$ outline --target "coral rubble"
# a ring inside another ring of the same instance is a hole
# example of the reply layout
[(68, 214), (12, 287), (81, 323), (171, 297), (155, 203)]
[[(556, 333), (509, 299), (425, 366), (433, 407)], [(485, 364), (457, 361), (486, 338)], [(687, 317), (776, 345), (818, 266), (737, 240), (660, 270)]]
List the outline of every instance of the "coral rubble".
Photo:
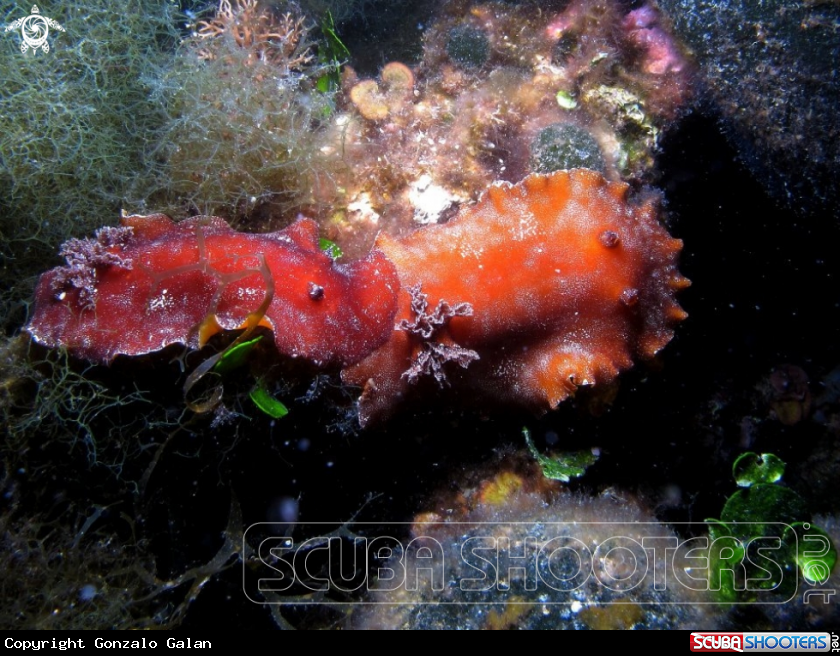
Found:
[[(668, 559), (679, 541), (674, 531), (656, 520), (641, 498), (615, 489), (593, 497), (568, 491), (523, 462), (521, 454), (505, 453), (495, 469), (481, 468), (443, 487), (413, 519), (411, 526), (411, 543), (378, 566), (380, 573), (402, 575), (406, 584), (397, 586), (390, 580), (373, 581), (365, 606), (352, 616), (353, 628), (436, 629), (455, 626), (472, 629), (661, 629), (716, 624), (715, 609), (703, 606), (713, 600), (698, 584), (694, 590), (675, 580)], [(672, 544), (667, 552), (650, 546)]]
[[(381, 229), (397, 237), (421, 223), (444, 222), (452, 213), (450, 207), (471, 199), (495, 180), (517, 182), (530, 173), (582, 167), (598, 168), (610, 179), (642, 184), (656, 179), (655, 156), (661, 134), (680, 114), (690, 95), (691, 66), (660, 24), (659, 14), (651, 7), (629, 13), (617, 2), (576, 0), (539, 9), (529, 3), (451, 3), (442, 7), (423, 37), (423, 59), (411, 68), (396, 62), (387, 63), (378, 80), (360, 79), (353, 69), (345, 69), (344, 102), (327, 130), (325, 148), (341, 153), (348, 170), (335, 172), (333, 235), (372, 235)], [(401, 71), (398, 84), (389, 81), (390, 70)], [(439, 202), (426, 204), (425, 189), (430, 191)]]

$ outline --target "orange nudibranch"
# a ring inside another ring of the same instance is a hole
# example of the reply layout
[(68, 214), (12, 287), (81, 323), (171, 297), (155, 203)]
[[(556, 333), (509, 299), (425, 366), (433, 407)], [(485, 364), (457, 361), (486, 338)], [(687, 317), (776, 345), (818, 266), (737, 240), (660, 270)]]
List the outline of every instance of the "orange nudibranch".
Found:
[(673, 338), (673, 326), (687, 316), (675, 300), (676, 292), (690, 284), (676, 269), (682, 242), (671, 237), (658, 220), (654, 202), (629, 203), (627, 186), (585, 169), (530, 176), (515, 185), (497, 183), (448, 223), (421, 228), (403, 239), (380, 236), (373, 251), (357, 262), (339, 265), (319, 249), (315, 223), (304, 219), (279, 232), (259, 235), (236, 232), (218, 217), (196, 217), (177, 224), (162, 215), (124, 217), (121, 228), (103, 228), (94, 240), (69, 240), (61, 250), (68, 264), (43, 274), (37, 287), (33, 315), (26, 328), (35, 341), (50, 347), (64, 347), (77, 356), (106, 363), (118, 355), (138, 355), (158, 351), (175, 342), (199, 347), (208, 331), (240, 328), (258, 306), (265, 305), (264, 323), (272, 329), (279, 353), (341, 367), (345, 382), (363, 387), (358, 413), (362, 425), (392, 415), (402, 400), (435, 384), (541, 410), (551, 409), (581, 386), (611, 381), (636, 358), (651, 357)]
[[(389, 415), (398, 401), (409, 394), (420, 370), (430, 374), (442, 385), (464, 386), (494, 400), (524, 404), (540, 412), (554, 407), (582, 385), (611, 382), (619, 371), (630, 367), (634, 358), (650, 358), (672, 339), (674, 325), (687, 316), (675, 300), (675, 293), (691, 283), (677, 272), (677, 259), (683, 243), (671, 237), (659, 222), (654, 201), (630, 204), (626, 184), (609, 182), (592, 170), (572, 170), (528, 177), (518, 184), (498, 183), (446, 224), (426, 227), (399, 241), (381, 235), (376, 244), (396, 267), (401, 283), (397, 327), (390, 340), (361, 362), (343, 371), (344, 381), (363, 386), (359, 416), (362, 424)], [(410, 327), (425, 315), (432, 316), (440, 305), (462, 308), (460, 313), (440, 318), (426, 337)]]

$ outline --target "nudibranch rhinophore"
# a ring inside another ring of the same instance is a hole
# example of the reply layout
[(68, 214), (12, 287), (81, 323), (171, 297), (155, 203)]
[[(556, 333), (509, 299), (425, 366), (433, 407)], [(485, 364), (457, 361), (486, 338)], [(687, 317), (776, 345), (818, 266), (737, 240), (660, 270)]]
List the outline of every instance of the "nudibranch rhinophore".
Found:
[(279, 353), (342, 367), (343, 381), (364, 388), (358, 404), (361, 425), (389, 417), (404, 399), (435, 384), (545, 411), (572, 394), (579, 386), (610, 382), (636, 358), (650, 358), (671, 340), (674, 326), (686, 317), (674, 296), (691, 283), (676, 268), (682, 241), (671, 237), (659, 221), (655, 201), (629, 202), (627, 184), (608, 181), (598, 172), (580, 169), (529, 176), (518, 184), (498, 183), (446, 224), (423, 227), (401, 239), (380, 235), (373, 250), (359, 261), (341, 266), (319, 249), (315, 223), (304, 219), (277, 233), (256, 235), (236, 232), (218, 217), (196, 217), (177, 224), (162, 215), (124, 217), (122, 227), (101, 229), (96, 240), (71, 240), (62, 248), (68, 264), (43, 274), (37, 288), (33, 315), (26, 328), (36, 342), (104, 363), (119, 355), (141, 355), (178, 343), (199, 347), (206, 334), (241, 327), (262, 303), (265, 307), (263, 322), (272, 329)]

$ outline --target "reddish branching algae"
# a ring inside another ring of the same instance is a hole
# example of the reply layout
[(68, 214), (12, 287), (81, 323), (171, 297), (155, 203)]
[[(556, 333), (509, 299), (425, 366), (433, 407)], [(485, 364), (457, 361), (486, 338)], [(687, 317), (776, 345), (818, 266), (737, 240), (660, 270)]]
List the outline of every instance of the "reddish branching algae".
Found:
[(439, 386), (444, 387), (449, 384), (443, 365), (448, 362), (454, 362), (466, 369), (472, 361), (480, 359), (477, 352), (433, 339), (447, 324), (455, 316), (472, 316), (472, 306), (468, 303), (458, 303), (453, 306), (441, 299), (434, 311), (428, 312), (427, 295), (421, 292), (421, 284), (408, 288), (411, 299), (412, 320), (401, 320), (396, 329), (405, 331), (421, 341), (421, 349), (402, 376), (411, 384), (415, 383), (424, 375), (432, 376)]

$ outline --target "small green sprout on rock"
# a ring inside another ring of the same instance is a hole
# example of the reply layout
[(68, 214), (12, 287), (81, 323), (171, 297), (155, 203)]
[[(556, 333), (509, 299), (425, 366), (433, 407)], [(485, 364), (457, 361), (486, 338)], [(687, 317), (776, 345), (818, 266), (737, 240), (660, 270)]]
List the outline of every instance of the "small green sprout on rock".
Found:
[(557, 104), (563, 109), (570, 110), (576, 109), (578, 105), (577, 101), (572, 94), (564, 90), (559, 90), (556, 95)]
[(334, 261), (343, 256), (343, 252), (337, 244), (325, 238), (319, 238), (319, 248), (332, 258)]
[(246, 362), (248, 357), (258, 343), (262, 340), (263, 336), (261, 335), (255, 338), (236, 345), (225, 351), (213, 367), (212, 371), (220, 375), (224, 375), (243, 366)]
[(549, 457), (539, 452), (533, 443), (528, 429), (523, 427), (523, 434), (527, 445), (531, 453), (539, 464), (545, 477), (551, 480), (557, 480), (568, 483), (571, 479), (583, 476), (588, 468), (596, 462), (599, 456), (592, 452), (587, 450), (565, 452)]
[(265, 414), (275, 419), (285, 417), (289, 412), (285, 405), (268, 392), (259, 382), (250, 392), (249, 397), (260, 410)]
[[(221, 357), (211, 370), (215, 373), (224, 376), (244, 366), (255, 347), (263, 338), (262, 334), (255, 338), (238, 344), (224, 351)], [(265, 414), (275, 419), (283, 418), (289, 412), (286, 406), (267, 391), (262, 383), (258, 382), (249, 393), (249, 397), (256, 407)]]
[[(249, 357), (264, 336), (260, 335), (255, 338), (236, 345), (226, 350), (212, 369), (214, 373), (225, 376), (247, 364)], [(263, 383), (258, 381), (249, 393), (249, 398), (260, 411), (274, 419), (278, 419), (287, 415), (289, 411), (285, 405), (268, 392)]]

